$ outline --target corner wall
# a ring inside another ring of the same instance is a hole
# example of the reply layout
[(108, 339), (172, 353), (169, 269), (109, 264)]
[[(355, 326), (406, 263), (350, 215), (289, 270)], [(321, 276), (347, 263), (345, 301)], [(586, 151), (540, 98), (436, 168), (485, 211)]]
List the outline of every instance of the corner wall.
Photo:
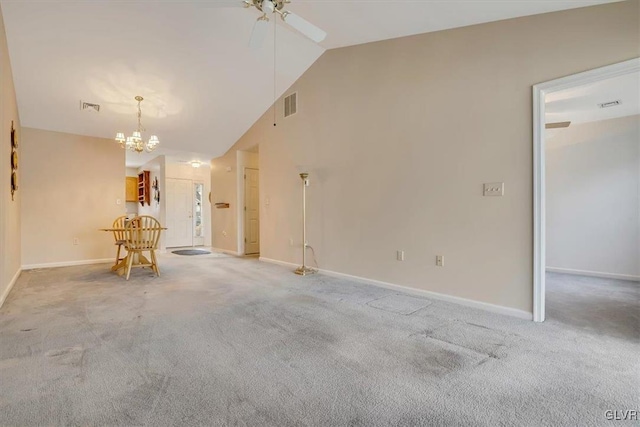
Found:
[[(21, 241), (20, 236), (22, 187), (21, 183), (23, 162), (21, 144), (22, 136), (12, 72), (8, 50), (3, 18), (0, 10), (0, 156), (0, 306), (2, 306), (19, 275), (21, 267)], [(10, 137), (12, 120), (16, 130), (19, 144), (18, 149), (18, 190), (13, 200), (10, 193), (11, 167), (10, 159), (12, 150)]]
[(546, 242), (547, 268), (553, 271), (562, 271), (640, 280), (640, 115), (580, 124), (572, 124), (569, 128), (563, 129), (546, 142)]
[[(143, 206), (138, 204), (138, 215), (146, 215), (154, 217), (160, 222), (161, 226), (166, 227), (166, 160), (164, 154), (155, 158), (138, 168), (138, 173), (145, 171), (149, 171), (151, 180), (150, 189), (151, 193), (150, 198), (150, 204)], [(156, 202), (153, 198), (153, 191), (152, 184), (157, 177), (160, 189), (160, 203)], [(159, 249), (163, 252), (166, 248), (166, 231), (162, 231), (159, 243)]]
[[(138, 202), (126, 202), (126, 210), (128, 214), (137, 214), (138, 212)], [(133, 177), (138, 178), (138, 175), (137, 168), (133, 168), (127, 167), (126, 170), (126, 177)]]
[[(532, 141), (532, 85), (640, 56), (639, 35), (639, 2), (635, 0), (496, 22), (331, 50), (325, 53), (284, 95), (298, 91), (299, 112), (273, 126), (269, 110), (236, 144), (260, 144), (261, 216), (261, 256), (299, 265), (301, 241), (300, 184), (299, 171), (309, 171), (312, 185), (308, 188), (308, 238), (323, 269), (491, 304), (531, 313), (533, 288)], [(504, 197), (482, 197), (482, 187), (485, 182), (505, 182)], [(445, 255), (445, 267), (435, 267), (435, 255)], [(396, 261), (396, 250), (405, 250), (405, 262)]]
[[(110, 227), (116, 217), (126, 214), (125, 197), (125, 151), (111, 140), (29, 128), (24, 128), (22, 140), (22, 263), (24, 268), (45, 267), (78, 263), (109, 260), (116, 257), (113, 234), (98, 230)], [(73, 243), (77, 237), (78, 245)]]
[[(217, 249), (235, 254), (244, 254), (244, 242), (241, 242), (240, 234), (243, 227), (240, 209), (244, 206), (243, 167), (257, 167), (259, 160), (256, 149), (261, 140), (257, 139), (248, 140), (244, 139), (234, 144), (224, 155), (211, 160), (211, 200), (212, 246)], [(229, 203), (229, 208), (217, 209), (214, 203)]]

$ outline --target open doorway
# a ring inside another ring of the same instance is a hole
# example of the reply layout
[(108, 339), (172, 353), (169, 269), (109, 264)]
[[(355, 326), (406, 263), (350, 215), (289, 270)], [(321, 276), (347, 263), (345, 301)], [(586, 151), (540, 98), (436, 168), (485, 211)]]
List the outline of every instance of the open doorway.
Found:
[(244, 239), (245, 255), (254, 255), (260, 253), (259, 209), (259, 170), (254, 168), (245, 168), (244, 171)]
[(534, 86), (534, 320), (543, 321), (546, 317), (606, 334), (626, 337), (638, 335), (638, 280), (640, 276), (640, 144), (638, 135), (640, 107), (640, 60), (636, 59)]

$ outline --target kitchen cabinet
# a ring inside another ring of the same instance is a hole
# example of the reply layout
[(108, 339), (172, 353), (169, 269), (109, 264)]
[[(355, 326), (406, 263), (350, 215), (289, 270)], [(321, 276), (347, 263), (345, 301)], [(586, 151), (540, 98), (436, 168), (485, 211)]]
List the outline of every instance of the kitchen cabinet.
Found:
[(138, 202), (138, 177), (126, 177), (126, 202)]

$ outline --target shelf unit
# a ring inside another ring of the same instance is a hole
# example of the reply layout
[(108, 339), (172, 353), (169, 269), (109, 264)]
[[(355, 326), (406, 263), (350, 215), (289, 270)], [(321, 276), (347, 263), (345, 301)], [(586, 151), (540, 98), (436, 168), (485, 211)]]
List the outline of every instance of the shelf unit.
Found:
[(139, 201), (143, 207), (145, 204), (150, 205), (150, 171), (142, 171), (138, 176), (138, 203)]

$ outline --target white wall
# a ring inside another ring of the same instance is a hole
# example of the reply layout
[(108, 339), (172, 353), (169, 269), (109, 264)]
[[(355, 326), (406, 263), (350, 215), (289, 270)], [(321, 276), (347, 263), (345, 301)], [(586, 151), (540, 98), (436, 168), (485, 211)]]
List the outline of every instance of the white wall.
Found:
[(173, 162), (167, 158), (166, 167), (166, 178), (181, 179), (190, 180), (195, 183), (204, 183), (203, 204), (202, 208), (203, 212), (203, 234), (204, 238), (202, 243), (206, 246), (211, 246), (211, 205), (208, 198), (209, 193), (211, 190), (211, 170), (209, 165), (203, 164), (198, 168), (194, 168), (189, 164)]
[(589, 272), (616, 277), (640, 279), (640, 115), (582, 124), (573, 124), (547, 141), (546, 163), (547, 245), (547, 267), (551, 269)]
[[(98, 229), (111, 227), (115, 218), (126, 213), (124, 201), (125, 151), (109, 139), (97, 138), (28, 128), (24, 128), (21, 147), (22, 161), (22, 263), (25, 268), (115, 258), (114, 236)], [(74, 245), (73, 239), (78, 238), (78, 245)]]
[[(2, 306), (11, 288), (17, 279), (21, 269), (21, 247), (20, 230), (21, 226), (22, 170), (23, 161), (21, 144), (22, 140), (22, 135), (16, 100), (13, 78), (7, 45), (3, 19), (0, 11), (0, 156), (0, 306)], [(10, 163), (11, 149), (10, 134), (12, 120), (17, 133), (19, 142), (18, 153), (19, 158), (18, 177), (18, 189), (12, 201), (10, 190), (11, 165)]]
[[(166, 226), (166, 183), (165, 176), (166, 162), (164, 155), (155, 158), (138, 168), (137, 173), (145, 171), (150, 171), (150, 204), (142, 205), (138, 202), (138, 215), (147, 215), (156, 218), (162, 226)], [(156, 202), (153, 197), (154, 193), (152, 186), (155, 179), (158, 179), (160, 191), (160, 203)], [(166, 232), (162, 232), (159, 244), (160, 250), (166, 250), (165, 239)]]
[[(320, 268), (515, 309), (525, 313), (532, 313), (533, 274), (532, 137), (532, 85), (640, 56), (638, 1), (629, 1), (509, 20), (329, 50), (285, 93), (299, 92), (299, 112), (273, 126), (270, 110), (238, 141), (248, 146), (259, 144), (261, 192), (261, 257), (299, 264), (301, 243), (300, 180), (298, 173), (304, 168), (312, 175), (308, 192), (308, 239), (315, 248)], [(482, 197), (482, 185), (487, 182), (505, 182), (504, 197)], [(435, 255), (445, 255), (445, 267), (435, 266)], [(406, 251), (406, 261), (396, 261), (396, 250)]]

